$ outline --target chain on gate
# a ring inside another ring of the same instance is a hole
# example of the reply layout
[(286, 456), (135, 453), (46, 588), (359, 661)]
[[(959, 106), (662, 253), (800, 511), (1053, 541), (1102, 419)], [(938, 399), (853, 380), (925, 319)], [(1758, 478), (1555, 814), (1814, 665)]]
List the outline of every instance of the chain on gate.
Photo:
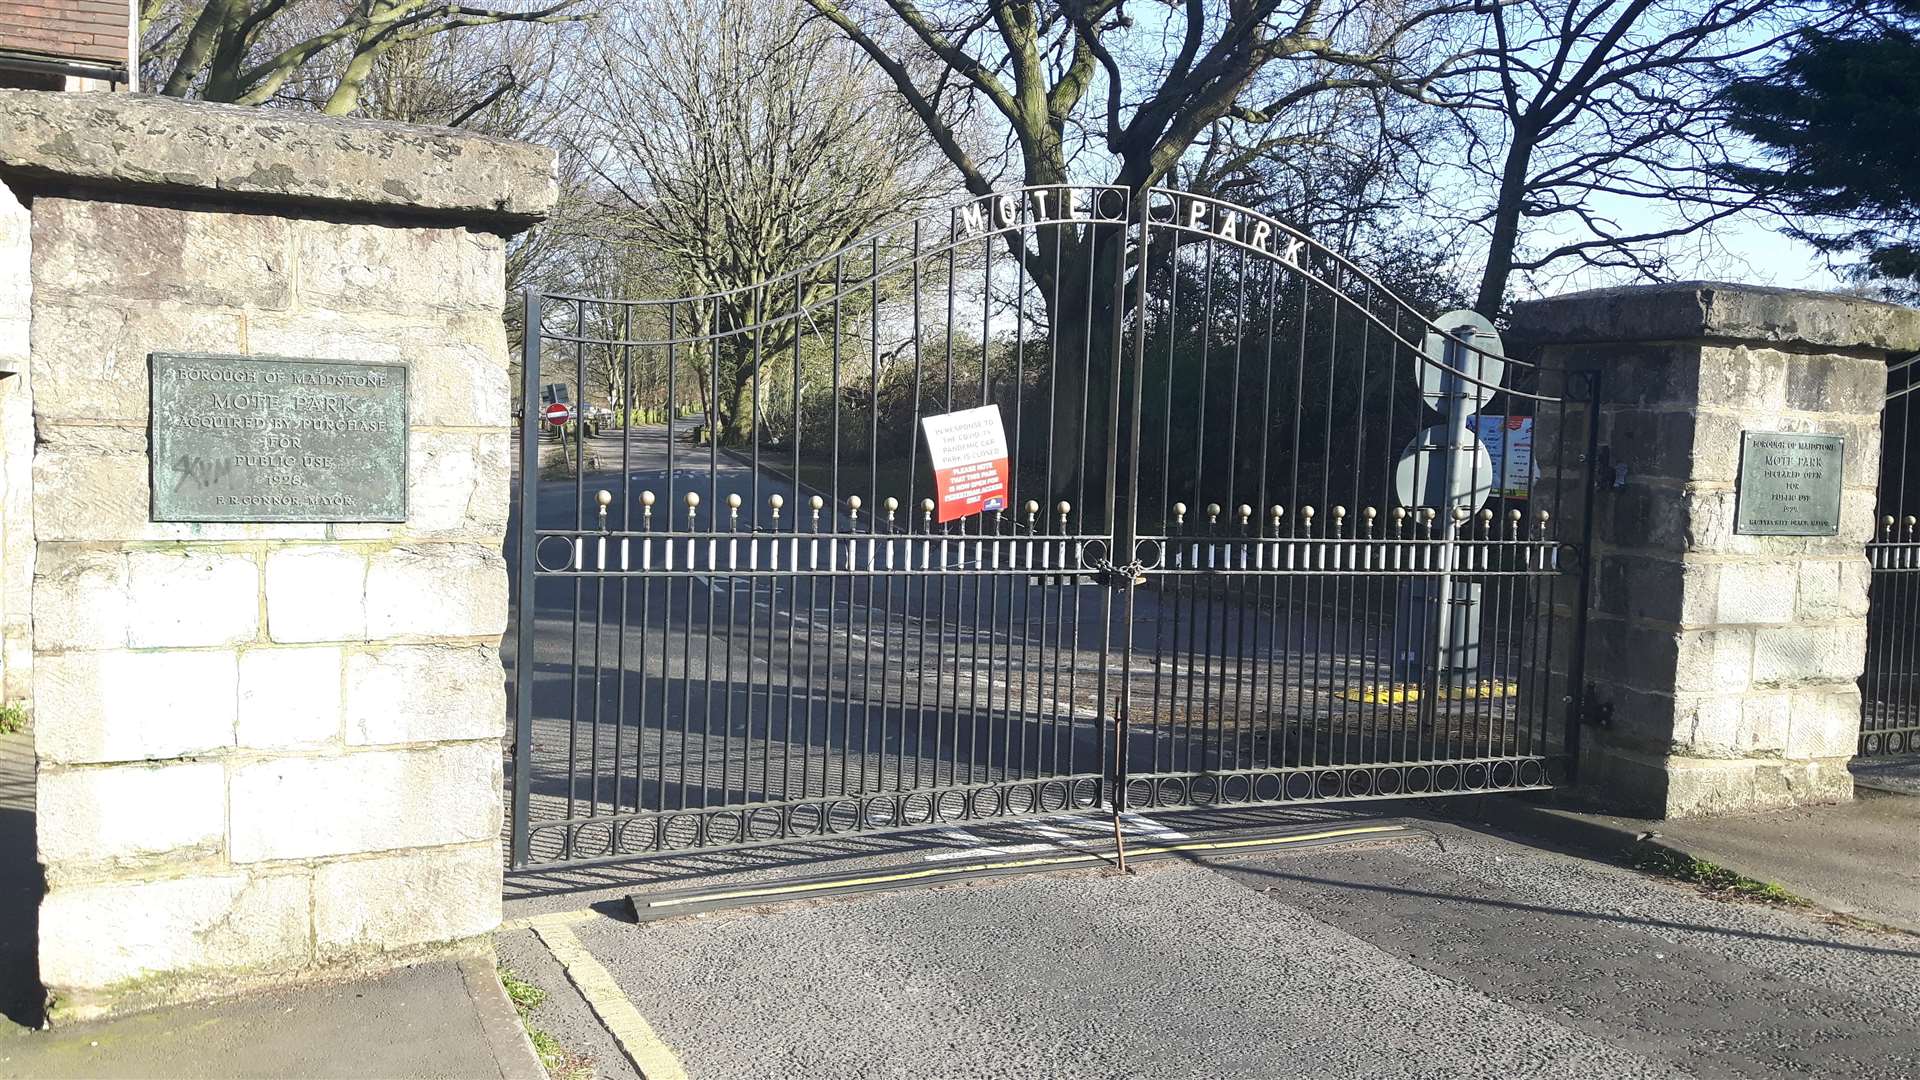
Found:
[[(1584, 521), (1591, 488), (1592, 395), (1584, 379), (1504, 356), (1494, 328), (1467, 312), (1428, 321), (1354, 265), (1272, 218), (1201, 195), (1080, 187), (1012, 191), (905, 224), (747, 291), (656, 301), (530, 294), (525, 312), (525, 401), (550, 382), (571, 383), (584, 415), (605, 400), (617, 422), (542, 430), (536, 410), (523, 410), (517, 514), (513, 865), (531, 869), (1109, 808), (1158, 807), (1314, 802), (1546, 787), (1568, 750), (1585, 582), (1584, 546), (1561, 532)], [(997, 425), (1005, 473), (972, 511), (949, 517), (950, 470), (927, 433), (966, 414)]]

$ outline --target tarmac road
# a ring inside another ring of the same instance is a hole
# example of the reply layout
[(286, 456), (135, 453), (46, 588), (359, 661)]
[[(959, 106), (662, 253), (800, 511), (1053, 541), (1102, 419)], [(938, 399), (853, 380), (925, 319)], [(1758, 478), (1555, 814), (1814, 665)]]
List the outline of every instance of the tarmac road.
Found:
[[(876, 1077), (1575, 1077), (1737, 1077), (1908, 1078), (1920, 1075), (1920, 937), (1848, 928), (1799, 910), (1721, 901), (1672, 882), (1439, 823), (1420, 839), (1204, 864), (1144, 863), (1128, 878), (1089, 870), (639, 924), (598, 917), (575, 930), (691, 1075), (705, 1080)], [(562, 997), (535, 1019), (599, 1058), (602, 1076), (632, 1075), (580, 1004)], [(538, 946), (523, 932), (502, 939), (509, 961), (533, 967)]]

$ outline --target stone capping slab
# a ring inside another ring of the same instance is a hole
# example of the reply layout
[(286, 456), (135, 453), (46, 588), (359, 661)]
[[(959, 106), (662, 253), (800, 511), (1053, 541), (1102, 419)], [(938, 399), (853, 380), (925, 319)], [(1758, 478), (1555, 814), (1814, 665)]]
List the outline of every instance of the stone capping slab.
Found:
[(1533, 344), (1567, 344), (1678, 341), (1714, 339), (1820, 350), (1863, 350), (1897, 354), (1920, 351), (1920, 309), (1827, 292), (1699, 281), (1590, 290), (1514, 304), (1511, 322), (1513, 338)]
[(554, 151), (532, 144), (432, 127), (334, 117), (286, 110), (222, 105), (143, 94), (70, 93), (0, 89), (0, 176), (68, 185), (172, 193), (215, 193), (283, 204), (288, 202), (399, 211), (515, 232), (544, 218), (557, 197)]

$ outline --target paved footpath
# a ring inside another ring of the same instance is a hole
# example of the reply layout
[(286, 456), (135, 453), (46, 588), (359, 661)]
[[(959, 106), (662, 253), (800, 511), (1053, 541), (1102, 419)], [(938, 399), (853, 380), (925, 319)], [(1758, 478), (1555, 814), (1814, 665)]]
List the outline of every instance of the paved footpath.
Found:
[[(699, 1078), (990, 1077), (1885, 1077), (1920, 1077), (1920, 937), (1852, 928), (1804, 911), (1716, 900), (1680, 884), (1439, 823), (1407, 840), (1211, 863), (1145, 862), (1128, 878), (1089, 870), (636, 924), (596, 915), (568, 927), (688, 1075)], [(594, 1054), (604, 1076), (635, 1075), (580, 1000), (558, 993), (541, 1020), (567, 1043)], [(507, 935), (502, 947), (542, 983), (565, 982), (557, 963), (525, 932)]]

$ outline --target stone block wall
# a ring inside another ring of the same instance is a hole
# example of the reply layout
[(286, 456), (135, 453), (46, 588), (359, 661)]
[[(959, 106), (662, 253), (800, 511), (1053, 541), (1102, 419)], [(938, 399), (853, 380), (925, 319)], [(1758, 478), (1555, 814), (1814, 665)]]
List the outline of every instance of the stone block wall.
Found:
[(27, 209), (12, 192), (0, 186), (0, 706), (31, 707), (32, 654), (30, 600), (34, 553), (31, 511), (33, 423), (30, 387), (29, 340), (31, 300), (30, 221)]
[[(550, 155), (527, 146), (401, 128), (126, 97), (89, 100), (0, 92), (0, 177), (28, 202), (32, 231), (31, 379), (38, 444), (32, 457), (33, 655), (40, 853), (50, 889), (41, 911), (40, 962), (56, 1020), (479, 945), (500, 919), (500, 743), (506, 711), (499, 648), (508, 610), (502, 548), (508, 508), (510, 402), (503, 312), (505, 237), (542, 211), (551, 192)], [(152, 352), (252, 354), (403, 363), (409, 367), (408, 518), (404, 524), (193, 524), (150, 521), (147, 361)], [(97, 131), (84, 154), (3, 133), (110, 125), (122, 162), (100, 156)], [(464, 159), (470, 167), (438, 182), (410, 166)], [(183, 156), (182, 137), (205, 146), (204, 159)], [(148, 179), (158, 159), (169, 164), (164, 188)], [(333, 186), (316, 196), (312, 169)]]
[[(1594, 499), (1593, 588), (1584, 643), (1589, 722), (1583, 729), (1580, 788), (1611, 808), (1663, 817), (1727, 812), (1844, 799), (1852, 795), (1849, 770), (1861, 707), (1857, 680), (1864, 665), (1868, 574), (1864, 546), (1872, 533), (1887, 355), (1920, 346), (1920, 311), (1825, 294), (1700, 283), (1581, 293), (1518, 306), (1514, 334), (1541, 345), (1541, 361), (1551, 369), (1599, 371), (1600, 484)], [(1743, 535), (1734, 530), (1743, 431), (1835, 433), (1846, 437), (1839, 534), (1808, 537)], [(1555, 665), (1563, 677), (1573, 672), (1576, 612), (1568, 608)], [(1584, 464), (1557, 463), (1568, 482), (1584, 478)], [(1565, 521), (1562, 535), (1579, 536), (1582, 521)], [(1584, 445), (1584, 425), (1568, 442)]]

